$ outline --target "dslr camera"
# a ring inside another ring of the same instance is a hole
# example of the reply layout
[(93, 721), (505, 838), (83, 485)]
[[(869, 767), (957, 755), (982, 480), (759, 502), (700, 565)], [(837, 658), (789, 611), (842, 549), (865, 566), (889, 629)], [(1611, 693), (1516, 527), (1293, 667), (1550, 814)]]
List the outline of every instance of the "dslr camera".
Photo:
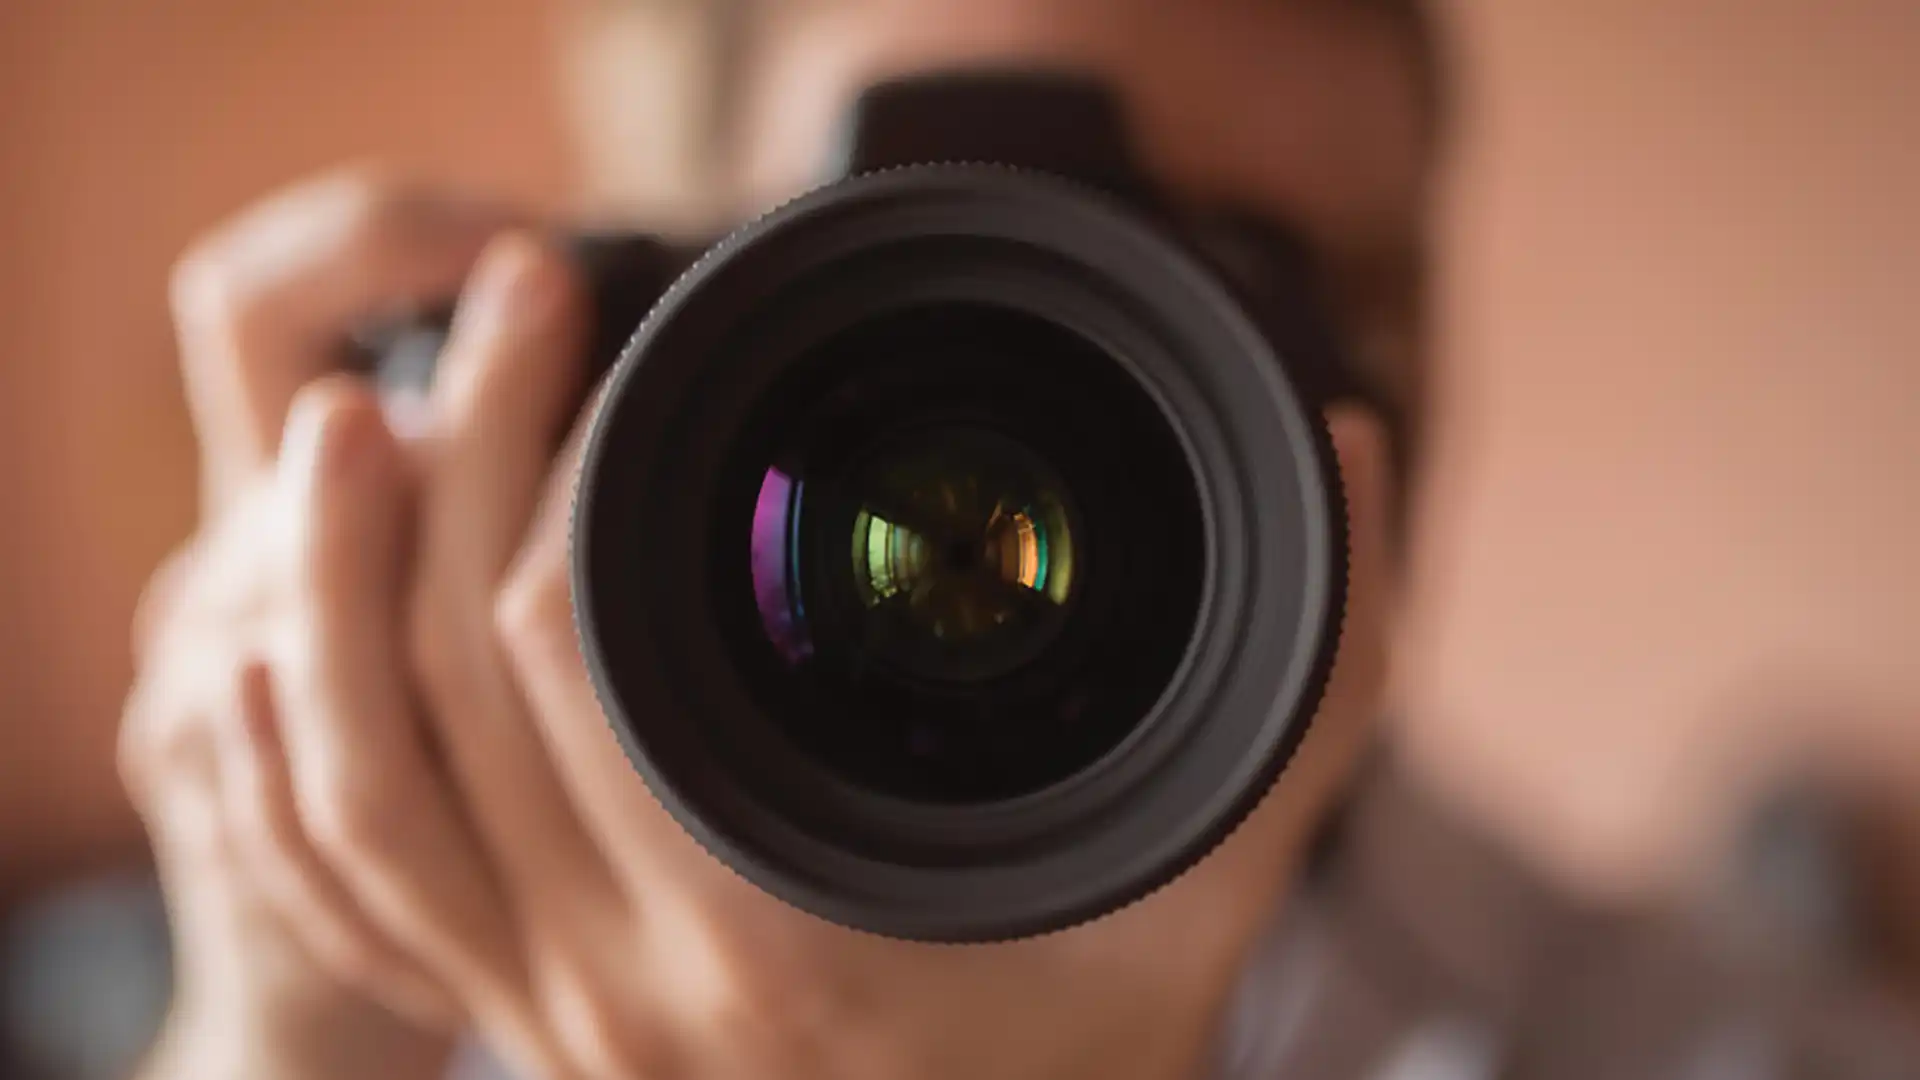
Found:
[[(1167, 884), (1221, 843), (1275, 784), (1314, 716), (1337, 651), (1346, 585), (1346, 508), (1322, 409), (1360, 391), (1315, 294), (1312, 260), (1286, 224), (1230, 207), (1188, 205), (1157, 187), (1134, 159), (1120, 102), (1099, 81), (1051, 73), (959, 70), (872, 85), (847, 110), (830, 181), (706, 244), (688, 246), (632, 233), (567, 238), (594, 291), (599, 390), (573, 509), (573, 588), (580, 643), (612, 729), (650, 790), (695, 839), (746, 879), (798, 908), (850, 927), (906, 939), (971, 943), (1046, 933), (1107, 913)], [(383, 336), (373, 357), (383, 383), (428, 381), (445, 326), (420, 322)]]

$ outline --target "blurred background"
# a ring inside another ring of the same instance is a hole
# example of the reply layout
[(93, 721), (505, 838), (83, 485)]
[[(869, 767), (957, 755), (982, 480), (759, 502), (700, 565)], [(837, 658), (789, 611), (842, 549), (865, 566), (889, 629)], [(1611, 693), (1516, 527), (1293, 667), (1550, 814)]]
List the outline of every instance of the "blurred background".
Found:
[[(0, 5), (0, 507), (0, 821), (0, 947), (6, 1042), (59, 1077), (117, 1076), (144, 1044), (165, 996), (164, 924), (145, 893), (142, 833), (113, 776), (112, 738), (131, 675), (127, 625), (143, 583), (158, 561), (189, 533), (196, 507), (194, 456), (165, 306), (168, 268), (192, 238), (267, 191), (341, 162), (378, 161), (488, 190), (532, 207), (673, 221), (700, 217), (710, 68), (722, 60), (730, 5), (659, 0), (428, 0), (261, 4), (251, 0), (8, 0)], [(588, 126), (634, 135), (587, 145), (574, 136)]]
[[(1554, 804), (1533, 826), (1577, 873), (1609, 862), (1614, 836), (1689, 814), (1708, 777), (1842, 743), (1860, 774), (1919, 758), (1920, 577), (1912, 567), (1920, 525), (1920, 370), (1912, 285), (1920, 276), (1920, 140), (1911, 135), (1920, 6), (1893, 0), (1832, 4), (1478, 3), (1456, 4), (1474, 35), (1472, 97), (1484, 107), (1447, 209), (1435, 401), (1401, 699), (1419, 705), (1404, 737), (1464, 762), (1454, 775), (1490, 816)], [(167, 0), (0, 0), (0, 817), (0, 1047), (59, 1080), (119, 1076), (153, 1031), (167, 988), (164, 921), (147, 888), (141, 833), (113, 775), (113, 735), (131, 672), (127, 626), (144, 580), (193, 525), (195, 462), (166, 313), (167, 272), (189, 240), (268, 190), (342, 162), (377, 160), (576, 217), (641, 218), (669, 230), (698, 230), (793, 178), (739, 175), (730, 165), (746, 59), (769, 42), (796, 44), (843, 5), (797, 0)], [(1902, 967), (1920, 972), (1919, 903), (1900, 901)], [(1658, 733), (1693, 723), (1701, 734), (1665, 759), (1634, 754)], [(1920, 895), (1920, 859), (1908, 833), (1899, 841), (1903, 899)], [(758, 135), (815, 141), (817, 129), (776, 123)], [(1791, 717), (1756, 734), (1752, 715)]]

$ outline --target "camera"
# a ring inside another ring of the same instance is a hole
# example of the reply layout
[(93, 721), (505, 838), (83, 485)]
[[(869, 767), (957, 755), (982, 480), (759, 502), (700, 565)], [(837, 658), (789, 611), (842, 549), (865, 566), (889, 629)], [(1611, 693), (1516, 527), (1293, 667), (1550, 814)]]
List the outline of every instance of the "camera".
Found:
[[(974, 943), (1052, 932), (1117, 909), (1172, 881), (1224, 840), (1277, 781), (1316, 712), (1337, 651), (1346, 587), (1346, 508), (1322, 409), (1359, 392), (1315, 292), (1312, 260), (1286, 224), (1232, 208), (1189, 206), (1158, 188), (1133, 158), (1121, 102), (1097, 80), (1059, 73), (973, 70), (924, 75), (872, 85), (847, 110), (830, 180), (708, 244), (683, 245), (634, 234), (570, 237), (596, 298), (595, 365), (604, 372), (573, 507), (573, 585), (580, 644), (613, 731), (656, 798), (712, 854), (761, 889), (819, 917), (879, 935)], [(422, 323), (382, 337), (375, 350), (380, 379), (394, 385), (429, 380), (442, 328)]]

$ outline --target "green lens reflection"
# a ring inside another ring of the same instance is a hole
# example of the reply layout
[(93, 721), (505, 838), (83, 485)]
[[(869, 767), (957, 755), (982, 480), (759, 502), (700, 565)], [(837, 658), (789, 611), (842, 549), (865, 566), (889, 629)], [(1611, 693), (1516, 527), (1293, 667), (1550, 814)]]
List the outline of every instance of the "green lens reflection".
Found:
[(977, 432), (952, 433), (882, 456), (855, 486), (859, 496), (847, 545), (854, 593), (869, 617), (870, 642), (886, 653), (916, 657), (906, 665), (912, 669), (964, 671), (970, 679), (1002, 671), (1048, 637), (1073, 594), (1076, 544), (1065, 499), (1044, 469), (1015, 447)]
[(977, 633), (989, 621), (980, 615), (991, 608), (990, 622), (1003, 626), (1009, 615), (994, 602), (1012, 587), (1042, 596), (1055, 605), (1065, 605), (1072, 588), (1073, 549), (1065, 512), (1056, 501), (1038, 508), (995, 506), (977, 537), (963, 537), (939, 552), (928, 538), (865, 507), (856, 516), (851, 548), (856, 580), (866, 608), (900, 597), (919, 610), (948, 607), (955, 620), (936, 619), (936, 636)]

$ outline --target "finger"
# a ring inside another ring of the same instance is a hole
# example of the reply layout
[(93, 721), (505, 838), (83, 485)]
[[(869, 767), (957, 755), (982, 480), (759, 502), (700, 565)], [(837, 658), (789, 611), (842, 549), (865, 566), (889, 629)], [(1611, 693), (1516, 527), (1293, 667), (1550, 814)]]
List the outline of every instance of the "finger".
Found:
[(128, 696), (116, 742), (116, 764), (119, 778), (156, 849), (205, 855), (217, 848), (218, 805), (209, 794), (216, 788), (216, 759), (206, 737), (201, 717), (203, 702), (213, 699), (202, 691), (214, 666), (204, 649), (176, 646), (160, 663), (143, 669)]
[(561, 442), (574, 421), (582, 396), (589, 311), (584, 285), (568, 259), (527, 232), (507, 232), (488, 246), (461, 304), (429, 409), (436, 421), (435, 493), (425, 512), (457, 512), (468, 529), (464, 560), (494, 581), (518, 549)]
[[(234, 921), (257, 917), (229, 885), (238, 871), (235, 848), (220, 801), (218, 756), (207, 720), (213, 704), (233, 681), (229, 652), (201, 638), (170, 642), (165, 654), (143, 668), (128, 699), (117, 743), (117, 766), (131, 801), (145, 827), (177, 940), (182, 941), (181, 961), (186, 969), (231, 959), (192, 945), (196, 942), (229, 940)], [(197, 977), (198, 972), (183, 970), (183, 977)]]
[(494, 613), (494, 624), (517, 681), (526, 695), (535, 725), (589, 834), (630, 893), (638, 892), (667, 859), (678, 873), (701, 875), (711, 869), (726, 874), (711, 860), (686, 857), (698, 852), (682, 829), (668, 816), (633, 769), (609, 727), (581, 654), (575, 629), (569, 571), (572, 501), (590, 418), (599, 406), (599, 397), (583, 415), (552, 471), (528, 538), (507, 575)]
[(344, 983), (365, 991), (414, 1021), (433, 1029), (450, 1029), (461, 1015), (454, 998), (413, 963), (374, 925), (316, 853), (301, 827), (277, 722), (270, 675), (264, 663), (243, 664), (229, 715), (220, 723), (217, 740), (221, 793), (226, 817), (245, 866), (290, 929), (324, 968)]
[(345, 337), (365, 320), (440, 301), (454, 295), (488, 237), (512, 219), (508, 213), (468, 198), (429, 196), (417, 184), (357, 169), (298, 187), (255, 208), (188, 253), (174, 271), (172, 297), (188, 399), (203, 450), (203, 465), (215, 499), (231, 487), (235, 475), (267, 461), (278, 445), (287, 410), (296, 389), (340, 364)]
[(1349, 569), (1346, 602), (1349, 622), (1390, 618), (1395, 603), (1397, 562), (1394, 551), (1394, 478), (1388, 436), (1378, 417), (1361, 408), (1339, 407), (1328, 412), (1329, 431), (1338, 459), (1348, 526)]
[[(570, 577), (572, 502), (582, 465), (592, 417), (605, 393), (603, 384), (592, 405), (577, 422), (557, 456), (523, 544), (507, 572), (495, 611), (495, 628), (504, 641), (509, 659), (534, 702), (534, 712), (545, 720), (543, 704), (577, 708), (582, 700), (578, 683), (586, 683), (585, 694), (594, 696), (583, 658), (571, 636), (573, 614)], [(568, 627), (565, 641), (558, 631)], [(594, 712), (600, 711), (595, 697)]]
[(174, 619), (174, 612), (193, 572), (193, 552), (189, 547), (171, 552), (149, 577), (137, 599), (130, 623), (130, 651), (136, 667), (143, 669), (149, 656), (156, 648), (160, 634)]
[(400, 669), (400, 600), (408, 537), (404, 525), (410, 508), (397, 448), (369, 391), (349, 379), (329, 379), (304, 391), (290, 418), (280, 474), (295, 503), (296, 528), (305, 538), (297, 571), (306, 608), (299, 640), (282, 642), (273, 667), (285, 681), (282, 731), (301, 823), (319, 853), (380, 927), (459, 995), (475, 1015), (536, 1047), (520, 949), (491, 872), (426, 746)]
[(1263, 805), (1261, 821), (1252, 823), (1267, 851), (1295, 851), (1303, 841), (1296, 833), (1300, 823), (1320, 820), (1341, 787), (1350, 782), (1377, 734), (1366, 702), (1388, 674), (1385, 638), (1377, 629), (1391, 623), (1396, 558), (1393, 551), (1392, 472), (1388, 440), (1379, 418), (1367, 410), (1342, 406), (1328, 411), (1328, 427), (1338, 459), (1346, 510), (1348, 562), (1343, 634), (1318, 715), (1287, 774), (1288, 778)]
[(420, 572), (411, 617), (411, 651), (447, 761), (488, 850), (529, 919), (579, 918), (593, 901), (617, 897), (603, 861), (584, 833), (492, 633), (492, 609), (504, 571), (524, 537), (560, 437), (573, 415), (582, 379), (586, 302), (566, 260), (526, 235), (506, 234), (490, 246), (462, 302), (429, 407), (433, 432), (422, 448), (426, 459)]
[[(522, 689), (542, 752), (555, 762), (555, 775), (608, 873), (617, 874), (627, 896), (643, 896), (663, 838), (670, 844), (689, 841), (642, 786), (611, 734), (588, 682), (574, 639), (565, 583), (567, 523), (586, 425), (598, 402), (597, 393), (546, 479), (526, 541), (508, 571), (492, 619), (502, 653)], [(583, 954), (572, 946), (583, 942), (633, 940), (600, 928), (594, 933), (549, 941), (550, 953), (535, 974), (550, 1004), (549, 1016), (577, 1062), (587, 1063), (589, 1075), (678, 1075), (686, 1066), (675, 1058), (676, 1045), (632, 1005), (646, 1002), (652, 989), (617, 947)]]

